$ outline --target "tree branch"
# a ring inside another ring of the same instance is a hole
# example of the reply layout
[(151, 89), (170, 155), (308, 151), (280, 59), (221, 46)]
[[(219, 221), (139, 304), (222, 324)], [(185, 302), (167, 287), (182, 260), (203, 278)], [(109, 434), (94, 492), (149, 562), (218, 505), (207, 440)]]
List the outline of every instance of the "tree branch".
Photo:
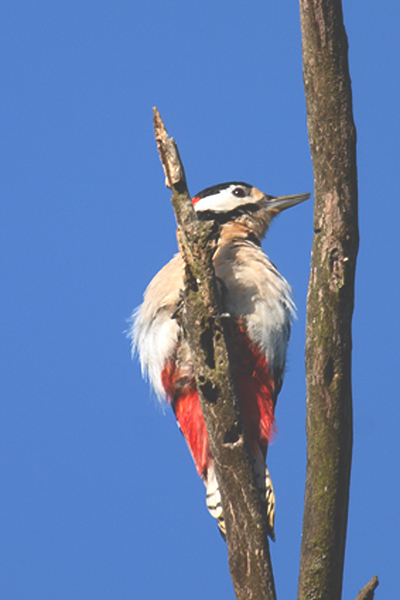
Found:
[(229, 354), (230, 320), (221, 317), (212, 259), (219, 238), (219, 225), (214, 222), (201, 222), (197, 218), (190, 199), (183, 168), (175, 142), (168, 136), (158, 111), (154, 108), (154, 129), (161, 160), (166, 174), (167, 184), (172, 190), (172, 201), (178, 225), (178, 241), (186, 266), (184, 301), (182, 313), (182, 323), (185, 337), (189, 345), (196, 375), (196, 380), (219, 485), (227, 531), (227, 543), (230, 569), (237, 600), (276, 600), (275, 590), (269, 551), (267, 521), (257, 487), (250, 453), (230, 365)]
[(359, 592), (355, 600), (373, 600), (374, 596), (374, 592), (376, 588), (379, 584), (378, 577), (374, 576)]
[(313, 163), (315, 192), (314, 235), (307, 307), (306, 369), (307, 373), (307, 472), (298, 598), (310, 600), (339, 600), (341, 595), (347, 521), (352, 450), (351, 323), (354, 300), (354, 280), (359, 238), (358, 233), (356, 147), (356, 133), (353, 120), (351, 85), (348, 66), (348, 47), (340, 0), (300, 0), (304, 80), (310, 145)]

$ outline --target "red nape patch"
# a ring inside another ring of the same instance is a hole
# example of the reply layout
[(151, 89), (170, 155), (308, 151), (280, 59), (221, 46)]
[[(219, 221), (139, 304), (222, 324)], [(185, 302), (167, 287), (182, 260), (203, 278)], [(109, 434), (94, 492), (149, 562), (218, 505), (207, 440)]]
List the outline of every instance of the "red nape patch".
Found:
[(196, 196), (192, 198), (192, 202), (193, 206), (194, 206), (198, 203), (201, 198), (200, 197), (196, 197)]

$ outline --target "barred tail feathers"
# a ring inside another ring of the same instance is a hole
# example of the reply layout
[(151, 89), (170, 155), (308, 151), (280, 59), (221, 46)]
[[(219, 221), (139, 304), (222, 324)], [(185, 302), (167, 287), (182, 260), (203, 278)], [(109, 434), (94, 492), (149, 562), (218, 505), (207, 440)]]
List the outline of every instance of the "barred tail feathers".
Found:
[(256, 477), (257, 485), (260, 492), (260, 496), (264, 503), (268, 522), (269, 535), (274, 542), (275, 540), (274, 524), (275, 516), (275, 506), (276, 506), (274, 490), (271, 477), (262, 452), (260, 449), (254, 458), (254, 466)]
[[(268, 524), (268, 533), (271, 539), (275, 541), (274, 523), (275, 511), (275, 496), (271, 477), (260, 450), (259, 454), (254, 459), (254, 463), (257, 485), (259, 489), (261, 499), (265, 503), (265, 507)], [(222, 506), (221, 497), (213, 463), (208, 467), (207, 475), (203, 477), (206, 488), (206, 501), (207, 507), (211, 515), (217, 520), (220, 531), (223, 537), (226, 538), (226, 526)]]
[(203, 480), (206, 486), (206, 504), (211, 516), (217, 519), (219, 529), (224, 538), (226, 537), (226, 529), (221, 500), (221, 497), (215, 471), (213, 463), (208, 470), (207, 475)]
[[(269, 527), (269, 536), (274, 539), (275, 496), (270, 475), (265, 463), (266, 449), (275, 429), (274, 414), (275, 380), (269, 370), (265, 357), (261, 355), (256, 348), (251, 346), (246, 336), (240, 332), (239, 338), (241, 350), (241, 363), (237, 363), (236, 380), (248, 438), (254, 462), (254, 468), (261, 497), (265, 504)], [(225, 535), (226, 529), (218, 484), (215, 473), (214, 464), (209, 445), (209, 440), (194, 378), (191, 363), (184, 354), (185, 348), (180, 346), (181, 360), (173, 360), (166, 363), (162, 372), (161, 379), (165, 393), (170, 402), (193, 457), (198, 473), (202, 477), (207, 489), (206, 503), (211, 515), (217, 519), (221, 533)]]

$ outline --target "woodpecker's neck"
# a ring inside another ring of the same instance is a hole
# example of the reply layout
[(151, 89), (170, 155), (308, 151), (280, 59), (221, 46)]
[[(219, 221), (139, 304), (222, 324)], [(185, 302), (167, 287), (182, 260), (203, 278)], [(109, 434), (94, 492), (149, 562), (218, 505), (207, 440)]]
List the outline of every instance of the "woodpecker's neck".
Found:
[(233, 220), (229, 220), (221, 223), (221, 238), (227, 241), (231, 241), (235, 239), (249, 239), (258, 245), (260, 245), (269, 227), (273, 216), (268, 210), (261, 208), (253, 212), (247, 212), (242, 214)]

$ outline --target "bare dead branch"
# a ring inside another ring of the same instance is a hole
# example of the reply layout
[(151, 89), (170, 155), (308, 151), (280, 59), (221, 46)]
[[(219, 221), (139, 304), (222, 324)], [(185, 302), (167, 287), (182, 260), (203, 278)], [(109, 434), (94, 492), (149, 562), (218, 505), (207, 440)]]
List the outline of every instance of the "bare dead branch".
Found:
[(173, 138), (169, 137), (162, 120), (156, 108), (153, 108), (153, 122), (157, 147), (160, 155), (160, 159), (165, 173), (167, 187), (172, 188), (172, 186), (184, 181), (186, 183), (185, 175), (177, 146)]
[(376, 588), (379, 584), (378, 577), (374, 576), (359, 592), (355, 600), (373, 600), (374, 596), (374, 592)]
[(354, 300), (354, 281), (358, 243), (356, 135), (352, 112), (351, 84), (348, 66), (348, 47), (340, 0), (300, 0), (304, 80), (309, 138), (314, 170), (315, 200), (313, 251), (307, 305), (306, 371), (307, 375), (307, 472), (298, 598), (302, 600), (340, 600), (341, 594), (347, 520), (352, 449), (351, 324)]
[(178, 225), (178, 238), (180, 249), (186, 264), (186, 272), (182, 323), (186, 339), (190, 347), (202, 409), (204, 415), (218, 479), (227, 530), (227, 543), (230, 569), (237, 600), (275, 600), (276, 596), (269, 551), (267, 522), (257, 488), (249, 449), (229, 360), (229, 346), (230, 326), (229, 319), (221, 319), (212, 258), (219, 236), (218, 223), (198, 221), (189, 196), (184, 171), (175, 142), (168, 136), (158, 111), (154, 108), (154, 128), (160, 156), (172, 194), (172, 200)]

